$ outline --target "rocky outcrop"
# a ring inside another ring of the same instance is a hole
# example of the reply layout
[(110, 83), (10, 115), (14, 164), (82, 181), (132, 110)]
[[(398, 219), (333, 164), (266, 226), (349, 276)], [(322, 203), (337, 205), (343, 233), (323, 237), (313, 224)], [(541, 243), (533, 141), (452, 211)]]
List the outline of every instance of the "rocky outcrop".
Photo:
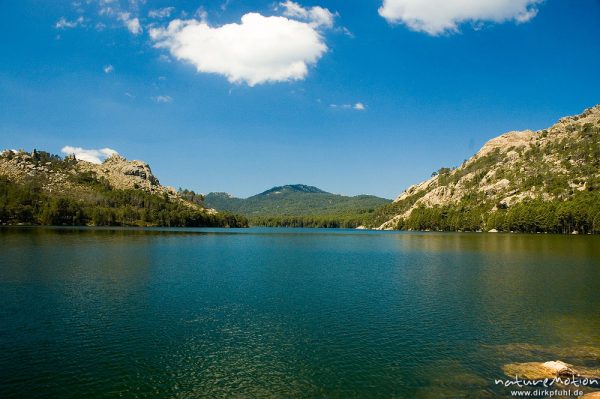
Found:
[(80, 171), (87, 171), (95, 173), (100, 178), (106, 179), (114, 188), (121, 189), (140, 188), (152, 192), (156, 191), (165, 192), (170, 195), (176, 195), (175, 190), (171, 187), (164, 187), (160, 185), (159, 181), (153, 174), (148, 164), (144, 162), (136, 160), (130, 161), (119, 155), (112, 155), (105, 160), (102, 164), (95, 164), (83, 161), (78, 161), (77, 166)]
[(461, 165), (453, 169), (443, 168), (428, 180), (410, 187), (398, 196), (394, 202), (397, 206), (396, 215), (380, 225), (378, 229), (393, 229), (401, 219), (407, 219), (417, 207), (431, 207), (457, 204), (465, 198), (477, 198), (479, 203), (491, 204), (492, 210), (497, 210), (496, 206), (508, 207), (530, 199), (540, 199), (546, 201), (567, 199), (573, 192), (586, 190), (592, 180), (600, 177), (600, 168), (596, 151), (590, 144), (600, 142), (600, 104), (586, 110), (580, 115), (563, 118), (550, 128), (538, 131), (525, 130), (509, 132), (490, 140), (472, 157)]
[(530, 380), (535, 380), (539, 379), (560, 377), (569, 378), (575, 376), (576, 374), (571, 365), (568, 364), (561, 361), (550, 361), (542, 363), (538, 362), (518, 363), (507, 364), (503, 368), (504, 373), (508, 376), (513, 377), (517, 376), (517, 377)]
[(556, 361), (538, 362), (516, 363), (507, 364), (503, 368), (503, 372), (510, 377), (517, 377), (529, 380), (536, 380), (548, 378), (550, 379), (559, 377), (563, 379), (574, 378), (600, 379), (600, 370), (579, 367), (557, 360)]
[(6, 176), (9, 180), (20, 183), (26, 183), (35, 179), (42, 183), (43, 189), (52, 192), (85, 194), (88, 185), (94, 182), (106, 184), (112, 188), (124, 190), (129, 189), (143, 190), (153, 194), (165, 196), (174, 201), (179, 201), (191, 208), (212, 213), (217, 212), (181, 198), (173, 187), (161, 185), (157, 177), (153, 174), (149, 165), (145, 162), (136, 160), (130, 161), (119, 155), (111, 155), (101, 165), (77, 159), (73, 156), (62, 158), (46, 153), (6, 150), (1, 152), (0, 159), (0, 175)]

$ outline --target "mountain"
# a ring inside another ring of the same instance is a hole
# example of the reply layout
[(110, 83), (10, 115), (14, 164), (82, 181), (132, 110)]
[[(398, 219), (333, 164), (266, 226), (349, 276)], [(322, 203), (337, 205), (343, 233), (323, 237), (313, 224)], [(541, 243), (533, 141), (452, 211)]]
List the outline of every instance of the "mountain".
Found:
[(475, 155), (456, 168), (442, 168), (432, 174), (430, 179), (408, 188), (390, 204), (377, 210), (370, 222), (371, 226), (382, 229), (457, 230), (475, 230), (579, 233), (600, 232), (600, 104), (576, 116), (562, 118), (552, 127), (537, 131), (526, 130), (508, 132), (487, 142)]
[(0, 153), (0, 224), (24, 223), (29, 224), (105, 225), (174, 226), (240, 226), (248, 223), (246, 219), (219, 213), (215, 210), (206, 208), (193, 192), (187, 191), (179, 193), (171, 187), (162, 186), (152, 172), (148, 164), (141, 161), (129, 161), (118, 155), (113, 155), (100, 164), (96, 164), (77, 159), (73, 156), (61, 157), (42, 151), (35, 150), (31, 152), (6, 150)]
[(292, 185), (276, 186), (259, 194), (260, 195), (279, 194), (288, 193), (317, 193), (330, 194), (316, 187), (300, 184), (296, 184)]
[(225, 193), (210, 193), (205, 196), (204, 203), (208, 206), (219, 210), (239, 213), (246, 216), (251, 217), (296, 216), (350, 215), (361, 214), (371, 212), (375, 209), (392, 201), (371, 195), (347, 196), (329, 193), (313, 186), (295, 184), (274, 187), (261, 193), (245, 199), (237, 198)]

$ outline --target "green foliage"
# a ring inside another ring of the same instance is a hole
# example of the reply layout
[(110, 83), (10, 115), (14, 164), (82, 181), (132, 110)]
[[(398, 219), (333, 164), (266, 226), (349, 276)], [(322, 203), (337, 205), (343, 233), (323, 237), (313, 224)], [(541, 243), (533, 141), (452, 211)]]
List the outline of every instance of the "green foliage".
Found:
[(194, 209), (178, 201), (172, 201), (161, 196), (151, 194), (141, 190), (114, 190), (91, 174), (83, 173), (72, 178), (92, 191), (89, 195), (76, 197), (49, 193), (42, 191), (42, 181), (33, 178), (26, 184), (17, 184), (0, 175), (0, 224), (76, 225), (115, 226), (161, 226), (184, 227), (248, 227), (248, 221), (245, 217), (226, 213), (212, 214)]
[(582, 234), (593, 233), (600, 233), (600, 191), (579, 191), (570, 199), (566, 201), (549, 201), (533, 200), (516, 204), (509, 207), (503, 207), (493, 210), (477, 201), (472, 202), (465, 200), (455, 205), (428, 207), (419, 207), (413, 210), (408, 218), (400, 220), (394, 228), (401, 230), (463, 231), (487, 231), (493, 229), (500, 231), (534, 233), (542, 232), (567, 234), (576, 231)]
[[(401, 200), (376, 210), (367, 226), (376, 227), (398, 215), (404, 215), (421, 198), (433, 189), (444, 187), (451, 196), (459, 188), (462, 192), (461, 200), (457, 203), (431, 207), (422, 206), (413, 210), (409, 216), (400, 220), (395, 227), (401, 229), (454, 231), (472, 231), (496, 229), (500, 231), (565, 233), (576, 231), (583, 233), (598, 233), (600, 228), (600, 127), (591, 123), (568, 126), (569, 135), (552, 137), (558, 132), (545, 130), (540, 132), (530, 146), (506, 148), (502, 153), (498, 148), (481, 157), (471, 160), (454, 170), (443, 168), (434, 173), (430, 188), (411, 191)], [(501, 202), (503, 198), (517, 195), (523, 193), (539, 199), (529, 200), (509, 206)], [(506, 180), (497, 191), (492, 184), (501, 180)], [(484, 184), (491, 189), (480, 190)]]
[(182, 189), (181, 186), (178, 190), (178, 195), (188, 201), (196, 204), (201, 206), (205, 206), (204, 203), (204, 197), (202, 194), (198, 194), (191, 190), (186, 189)]
[(234, 198), (225, 193), (211, 193), (206, 196), (205, 203), (207, 207), (243, 214), (250, 218), (250, 224), (259, 226), (282, 227), (331, 227), (352, 228), (364, 224), (372, 218), (372, 213), (379, 207), (390, 202), (389, 200), (373, 196), (363, 195), (351, 197), (328, 193), (315, 187), (303, 185), (290, 185), (277, 187), (246, 199)]
[(344, 214), (301, 216), (258, 216), (250, 218), (250, 225), (256, 226), (275, 227), (288, 227), (321, 228), (355, 228), (367, 224), (371, 217), (371, 212), (364, 212), (362, 213), (352, 213)]

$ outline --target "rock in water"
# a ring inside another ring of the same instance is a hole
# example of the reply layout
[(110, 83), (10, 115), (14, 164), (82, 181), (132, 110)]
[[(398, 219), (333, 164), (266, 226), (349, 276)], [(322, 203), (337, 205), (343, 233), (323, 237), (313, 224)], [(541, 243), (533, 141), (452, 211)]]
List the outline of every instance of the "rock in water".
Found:
[(520, 378), (531, 380), (560, 377), (566, 378), (575, 376), (577, 374), (574, 370), (572, 365), (559, 361), (550, 361), (542, 363), (540, 362), (516, 363), (508, 364), (503, 367), (503, 371), (507, 376), (514, 377), (516, 376)]

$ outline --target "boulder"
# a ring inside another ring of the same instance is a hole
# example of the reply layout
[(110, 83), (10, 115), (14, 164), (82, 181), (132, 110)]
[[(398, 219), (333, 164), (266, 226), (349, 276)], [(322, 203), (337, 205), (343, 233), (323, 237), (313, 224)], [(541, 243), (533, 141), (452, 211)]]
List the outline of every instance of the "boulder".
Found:
[(540, 362), (516, 363), (508, 364), (503, 367), (503, 371), (507, 376), (514, 377), (516, 376), (520, 378), (531, 380), (560, 377), (566, 378), (575, 376), (577, 374), (574, 370), (572, 365), (559, 361), (549, 361), (544, 363)]
[[(512, 377), (516, 376), (523, 379), (533, 380), (559, 377), (565, 379), (574, 377), (600, 380), (600, 369), (575, 366), (558, 360), (556, 361), (539, 362), (517, 363), (513, 363), (503, 366), (503, 370), (506, 375)], [(596, 382), (593, 386), (599, 386)]]

